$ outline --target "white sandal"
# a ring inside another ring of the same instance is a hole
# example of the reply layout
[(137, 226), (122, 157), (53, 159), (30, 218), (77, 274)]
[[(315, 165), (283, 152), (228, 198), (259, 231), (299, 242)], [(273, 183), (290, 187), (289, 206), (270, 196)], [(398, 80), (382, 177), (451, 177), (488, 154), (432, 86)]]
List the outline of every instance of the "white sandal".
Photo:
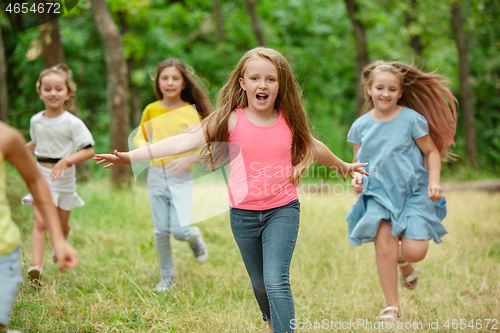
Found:
[(400, 312), (397, 306), (388, 306), (383, 310), (382, 310), (378, 316), (375, 318), (380, 322), (389, 322), (396, 323), (398, 320), (400, 316)]
[(42, 289), (43, 285), (41, 281), (42, 275), (42, 271), (39, 267), (35, 266), (33, 266), (29, 268), (27, 272), (30, 279), (33, 285)]
[[(414, 269), (412, 273), (405, 278), (403, 278), (402, 273), (400, 268), (398, 274), (398, 275), (401, 282), (403, 286), (407, 289), (412, 290), (416, 288), (418, 284), (418, 280), (419, 276), (423, 273), (423, 271)], [(398, 267), (401, 268), (405, 267), (410, 263), (408, 262), (404, 262), (402, 263), (398, 263)]]

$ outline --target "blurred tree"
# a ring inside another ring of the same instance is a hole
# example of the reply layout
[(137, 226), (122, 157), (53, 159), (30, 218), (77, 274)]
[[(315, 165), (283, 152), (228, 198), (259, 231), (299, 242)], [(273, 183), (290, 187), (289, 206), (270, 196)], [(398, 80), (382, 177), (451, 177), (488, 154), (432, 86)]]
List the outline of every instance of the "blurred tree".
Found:
[[(91, 0), (91, 8), (95, 24), (101, 38), (104, 49), (107, 72), (107, 85), (108, 105), (110, 121), (110, 128), (111, 150), (128, 151), (128, 132), (129, 126), (127, 100), (128, 87), (127, 82), (127, 66), (124, 56), (122, 38), (118, 29), (112, 18), (108, 6), (104, 0)], [(120, 186), (124, 183), (130, 185), (129, 168), (125, 167), (112, 168), (112, 181), (115, 186)]]
[[(39, 25), (38, 24), (43, 54), (44, 67), (48, 68), (60, 63), (65, 63), (65, 59), (59, 31), (59, 25), (57, 17), (53, 11), (38, 11), (37, 14)], [(35, 4), (40, 5), (46, 4), (46, 0), (35, 0)]]
[(224, 22), (222, 14), (221, 4), (220, 0), (214, 0), (214, 13), (215, 19), (217, 26), (217, 31), (220, 43), (224, 43), (226, 42), (226, 38), (224, 30)]
[(253, 29), (257, 38), (257, 40), (259, 44), (259, 46), (267, 46), (266, 40), (265, 40), (262, 29), (260, 21), (255, 7), (255, 3), (254, 0), (245, 0), (252, 22)]
[(0, 119), (5, 122), (8, 122), (9, 108), (9, 100), (7, 78), (7, 69), (4, 44), (2, 34), (2, 29), (0, 25)]
[(421, 29), (418, 28), (419, 24), (416, 19), (417, 4), (416, 0), (409, 0), (409, 6), (406, 12), (406, 23), (410, 36), (410, 45), (415, 55), (421, 63), (423, 54), (423, 47), (421, 41), (420, 32), (421, 34)]
[(364, 95), (365, 94), (363, 86), (360, 82), (361, 75), (364, 67), (368, 65), (369, 61), (369, 57), (366, 42), (366, 36), (365, 29), (363, 25), (358, 16), (358, 7), (355, 0), (345, 0), (346, 5), (350, 20), (352, 24), (356, 45), (356, 83), (357, 87), (356, 89), (357, 111), (358, 115), (361, 115), (363, 111), (363, 107), (365, 102)]
[(459, 72), (460, 94), (460, 110), (462, 114), (463, 124), (466, 137), (466, 151), (468, 160), (473, 169), (477, 169), (477, 144), (475, 119), (472, 101), (471, 91), (469, 83), (470, 67), (468, 57), (468, 45), (467, 38), (463, 29), (463, 17), (461, 4), (457, 1), (454, 1), (451, 6), (453, 30), (459, 57)]

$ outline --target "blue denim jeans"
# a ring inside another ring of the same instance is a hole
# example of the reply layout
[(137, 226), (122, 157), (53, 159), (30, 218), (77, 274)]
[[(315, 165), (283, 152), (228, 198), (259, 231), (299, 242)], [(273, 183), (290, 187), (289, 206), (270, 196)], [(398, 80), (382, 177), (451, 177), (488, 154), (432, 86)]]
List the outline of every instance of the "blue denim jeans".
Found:
[(0, 255), (0, 324), (4, 326), (8, 326), (11, 312), (17, 295), (20, 283), (23, 281), (21, 273), (21, 259), (20, 248), (17, 248), (13, 251), (4, 255)]
[(147, 175), (148, 189), (151, 209), (154, 225), (154, 231), (160, 267), (160, 271), (162, 278), (174, 276), (174, 267), (171, 250), (171, 234), (178, 240), (183, 241), (189, 241), (193, 235), (191, 227), (189, 225), (191, 215), (192, 203), (192, 172), (187, 171), (176, 177), (161, 169), (156, 167), (150, 167)]
[(230, 218), (232, 231), (251, 281), (254, 293), (262, 314), (264, 321), (272, 323), (274, 333), (293, 332), (291, 328), (291, 320), (295, 318), (294, 304), (289, 281), (289, 269), (299, 229), (300, 205), (297, 199), (286, 205), (271, 209), (260, 211), (230, 208)]

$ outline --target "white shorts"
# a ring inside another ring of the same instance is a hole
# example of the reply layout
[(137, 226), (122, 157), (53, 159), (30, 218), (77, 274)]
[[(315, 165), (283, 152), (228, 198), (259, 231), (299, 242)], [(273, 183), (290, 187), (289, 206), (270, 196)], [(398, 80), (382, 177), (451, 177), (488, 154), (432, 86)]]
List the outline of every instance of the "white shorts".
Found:
[[(46, 181), (48, 183), (55, 206), (63, 210), (70, 211), (75, 208), (84, 206), (84, 202), (75, 191), (76, 189), (76, 170), (74, 165), (65, 169), (64, 177), (60, 177), (51, 181), (50, 176), (52, 169), (43, 166), (39, 164), (36, 165)], [(30, 193), (21, 199), (22, 204), (33, 206), (34, 199)]]

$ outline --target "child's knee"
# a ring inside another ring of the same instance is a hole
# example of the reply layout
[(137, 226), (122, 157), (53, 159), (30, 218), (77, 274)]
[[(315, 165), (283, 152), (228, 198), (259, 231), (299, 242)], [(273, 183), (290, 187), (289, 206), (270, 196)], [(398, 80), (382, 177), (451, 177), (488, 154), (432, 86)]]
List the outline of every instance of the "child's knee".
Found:
[(427, 253), (428, 249), (428, 241), (424, 240), (420, 241), (416, 240), (412, 240), (411, 242), (402, 242), (401, 251), (405, 260), (409, 262), (418, 262), (424, 259)]
[(39, 232), (46, 232), (47, 230), (47, 229), (43, 220), (44, 219), (39, 218), (35, 218), (35, 224), (34, 228)]

